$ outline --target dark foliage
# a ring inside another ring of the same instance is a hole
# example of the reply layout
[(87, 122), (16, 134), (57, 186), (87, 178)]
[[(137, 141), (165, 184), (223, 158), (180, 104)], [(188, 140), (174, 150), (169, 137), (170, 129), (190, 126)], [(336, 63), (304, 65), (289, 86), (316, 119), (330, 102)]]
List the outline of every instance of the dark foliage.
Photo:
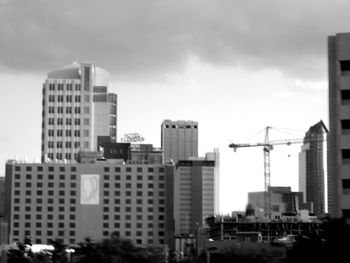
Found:
[(8, 263), (28, 263), (32, 262), (32, 259), (33, 255), (30, 250), (27, 246), (26, 244), (19, 242), (17, 244), (17, 248), (12, 248), (7, 251)]
[(66, 249), (67, 247), (64, 243), (62, 239), (54, 239), (56, 240), (52, 240), (48, 243), (54, 247), (54, 249), (52, 252), (52, 263), (63, 263), (67, 261)]
[(76, 251), (75, 255), (78, 263), (93, 263), (97, 262), (102, 263), (145, 263), (157, 262), (161, 261), (161, 251), (154, 249), (147, 249), (134, 246), (130, 240), (121, 239), (116, 236), (112, 235), (110, 239), (105, 239), (99, 243), (94, 243), (88, 238), (85, 239), (85, 242), (80, 243), (79, 247)]
[(340, 219), (335, 219), (337, 220), (332, 220), (324, 224), (324, 228), (323, 233), (320, 234), (301, 237), (298, 238), (296, 243), (293, 247), (288, 254), (288, 263), (301, 262), (348, 262), (348, 253), (350, 246), (350, 227), (344, 220)]

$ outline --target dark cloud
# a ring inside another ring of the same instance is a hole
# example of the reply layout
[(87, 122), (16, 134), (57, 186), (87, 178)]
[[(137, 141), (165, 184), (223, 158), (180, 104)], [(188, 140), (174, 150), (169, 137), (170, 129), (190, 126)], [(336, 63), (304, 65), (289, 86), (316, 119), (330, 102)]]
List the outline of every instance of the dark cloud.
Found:
[(265, 68), (276, 68), (287, 74), (301, 77), (314, 78), (326, 75), (326, 39), (327, 35), (350, 30), (345, 26), (350, 24), (348, 13), (350, 6), (346, 1), (289, 1), (271, 0), (267, 1), (227, 0), (204, 1), (200, 0), (179, 0), (175, 1), (165, 0), (134, 0), (122, 1), (112, 0), (108, 1), (68, 0), (54, 1), (42, 0), (22, 1), (16, 0), (0, 2), (0, 66), (5, 71), (46, 72), (66, 64), (77, 58), (91, 61), (111, 71), (114, 76), (131, 78), (137, 76), (161, 76), (165, 73), (180, 70), (190, 54), (197, 56), (202, 61), (217, 65), (237, 65), (257, 70)]

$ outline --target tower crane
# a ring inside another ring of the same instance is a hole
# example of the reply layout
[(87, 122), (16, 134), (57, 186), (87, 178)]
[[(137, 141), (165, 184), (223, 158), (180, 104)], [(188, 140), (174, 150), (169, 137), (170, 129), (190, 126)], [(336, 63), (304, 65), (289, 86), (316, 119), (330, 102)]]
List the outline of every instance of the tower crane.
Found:
[(265, 129), (265, 137), (264, 142), (258, 143), (243, 143), (237, 144), (233, 143), (229, 144), (229, 148), (233, 148), (234, 152), (237, 152), (237, 148), (252, 147), (263, 147), (264, 161), (264, 185), (265, 189), (264, 196), (264, 210), (266, 218), (270, 219), (270, 213), (271, 201), (269, 193), (270, 181), (270, 152), (274, 147), (276, 145), (286, 145), (297, 144), (305, 142), (316, 141), (323, 141), (323, 139), (315, 138), (309, 140), (305, 140), (304, 138), (290, 139), (278, 140), (269, 141), (269, 130), (273, 127), (267, 126)]

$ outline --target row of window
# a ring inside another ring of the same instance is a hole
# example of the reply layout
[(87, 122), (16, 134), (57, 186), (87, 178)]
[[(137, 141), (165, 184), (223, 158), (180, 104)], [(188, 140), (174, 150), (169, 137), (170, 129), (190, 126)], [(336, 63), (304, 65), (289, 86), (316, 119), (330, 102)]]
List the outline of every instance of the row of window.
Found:
[[(13, 215), (14, 221), (19, 220), (20, 220), (20, 214), (14, 213), (14, 217)], [(63, 220), (65, 219), (65, 215), (68, 219), (68, 217), (67, 215), (63, 214), (59, 214), (58, 217), (59, 220)], [(25, 214), (24, 217), (27, 220), (31, 220), (32, 217), (31, 214)], [(53, 220), (54, 218), (53, 214), (48, 214), (47, 216), (47, 220)], [(70, 220), (76, 220), (76, 218), (75, 214), (70, 214), (69, 217)], [(38, 220), (41, 220), (42, 218), (42, 214), (37, 214), (35, 218)]]
[[(107, 166), (103, 168), (103, 169), (105, 173), (110, 173), (115, 172), (120, 173), (122, 170), (122, 168), (125, 168), (125, 172), (130, 172), (130, 173), (134, 172), (141, 173), (145, 172), (145, 171), (144, 167), (139, 167), (131, 166), (133, 167), (128, 166), (124, 167), (109, 167)], [(24, 171), (30, 172), (34, 170), (33, 167), (35, 167), (38, 172), (43, 172), (45, 167), (41, 166), (15, 166), (15, 171), (18, 172), (23, 170)], [(69, 170), (69, 168), (65, 166), (47, 166), (47, 171), (52, 172), (57, 171), (64, 172), (68, 170)], [(156, 168), (158, 168), (158, 172), (163, 174), (165, 170), (164, 167), (147, 167), (147, 172), (150, 173), (154, 173)], [(75, 166), (71, 166), (70, 169), (71, 172), (75, 172), (77, 171), (77, 167)], [(111, 178), (110, 175), (105, 175), (103, 179), (107, 180)], [(121, 178), (117, 179), (119, 177), (115, 177), (117, 181)], [(117, 175), (115, 176), (119, 176), (121, 175)]]
[[(64, 89), (65, 86), (66, 88), (67, 91), (72, 91), (73, 89), (73, 84), (69, 83), (68, 83), (65, 85), (62, 83), (50, 83), (49, 86), (49, 91), (55, 91), (57, 89), (59, 91), (63, 91)], [(76, 91), (80, 91), (81, 89), (81, 84), (77, 83), (74, 84), (74, 88)]]
[[(135, 171), (135, 168), (136, 168), (136, 172), (141, 173), (144, 171), (143, 168), (144, 167), (130, 167), (131, 166), (125, 168), (126, 173), (127, 172), (131, 172)], [(153, 173), (155, 170), (155, 168), (153, 167), (147, 167), (147, 172), (149, 173)], [(112, 172), (112, 169), (109, 167), (104, 167), (104, 172), (109, 173), (107, 172)], [(164, 167), (158, 167), (158, 171), (161, 173), (163, 173), (165, 171)], [(121, 171), (120, 167), (115, 167), (114, 172), (119, 172)]]
[[(58, 214), (58, 216), (59, 224), (63, 224), (65, 219), (73, 220), (69, 223), (69, 227), (73, 228), (75, 225), (76, 215), (71, 213), (69, 217), (65, 214)], [(144, 220), (143, 215), (139, 214), (135, 215), (128, 214), (124, 215), (124, 220), (128, 222), (132, 221), (134, 216), (137, 221), (142, 221)], [(36, 214), (35, 217), (30, 214), (26, 214), (25, 213), (24, 218), (26, 221), (30, 220), (35, 219), (36, 221), (36, 224), (41, 223), (37, 221), (38, 220), (44, 220), (42, 214)], [(120, 214), (114, 214), (113, 216), (109, 214), (105, 214), (104, 213), (103, 218), (104, 221), (109, 220), (118, 221), (122, 220)], [(15, 213), (14, 216), (14, 222), (24, 221), (20, 219), (20, 215)], [(48, 214), (46, 218), (49, 221), (54, 220), (54, 218), (53, 214)], [(154, 219), (153, 215), (147, 215), (147, 220), (149, 221), (153, 221)], [(148, 228), (152, 228), (154, 227), (153, 222), (148, 222), (147, 225)], [(157, 220), (164, 221), (164, 215), (160, 215)], [(51, 222), (47, 222), (47, 227), (53, 227), (53, 223)], [(159, 228), (160, 228), (164, 227), (164, 223), (159, 223)], [(120, 221), (115, 223), (120, 224)], [(141, 222), (136, 222), (137, 225)]]
[[(102, 224), (103, 228), (121, 228), (121, 223), (117, 222), (118, 223), (104, 223)], [(137, 224), (133, 226), (136, 228), (143, 228), (147, 226), (148, 228), (153, 229), (154, 227), (153, 223), (148, 223), (147, 225), (142, 223), (135, 223)], [(125, 222), (124, 227), (130, 229), (132, 228), (132, 224), (130, 223), (126, 223)], [(160, 228), (165, 228), (164, 223), (159, 223), (158, 226)], [(153, 236), (153, 231), (149, 231), (148, 234), (149, 236)], [(158, 236), (162, 236), (164, 235), (163, 233)], [(138, 235), (141, 236), (143, 235)]]
[[(81, 133), (80, 130), (65, 130), (65, 136), (72, 136), (73, 133), (74, 135), (74, 137), (80, 137)], [(64, 130), (56, 130), (56, 136), (59, 137), (63, 137), (64, 135)], [(50, 137), (54, 137), (55, 135), (55, 130), (51, 129), (49, 129), (48, 132), (48, 136)], [(89, 135), (89, 131), (88, 129), (84, 129), (83, 131), (83, 135), (84, 137), (88, 137)]]
[[(81, 112), (81, 107), (65, 107), (59, 106), (57, 107), (53, 106), (49, 106), (48, 108), (48, 112), (52, 114), (54, 114), (56, 111), (59, 114), (67, 113), (70, 114), (74, 113), (75, 114), (80, 114)], [(90, 108), (86, 106), (83, 110), (84, 114), (89, 114), (90, 110)], [(74, 108), (74, 112), (73, 110)]]
[[(21, 182), (14, 182), (14, 186), (16, 187), (20, 187), (21, 183), (27, 187), (28, 188), (34, 186), (35, 184), (31, 182), (25, 182), (27, 183)], [(53, 182), (49, 182), (48, 181), (47, 186), (42, 184), (44, 183), (40, 182), (37, 182), (36, 185), (37, 188), (48, 187), (53, 187)], [(58, 186), (62, 188), (64, 188), (68, 185), (66, 185), (65, 182), (59, 182)], [(70, 185), (71, 188), (75, 188), (76, 187), (76, 183), (75, 182), (71, 182)], [(20, 178), (19, 175), (16, 174), (15, 177), (15, 179), (19, 179)], [(50, 192), (49, 194), (51, 194)]]
[[(32, 211), (35, 209), (32, 210), (32, 207), (28, 206), (25, 206), (24, 209), (25, 212), (29, 212)], [(38, 212), (42, 212), (43, 211), (43, 207), (41, 206), (37, 206), (35, 210), (36, 211)], [(13, 208), (15, 212), (17, 212), (21, 211), (20, 206), (14, 206)], [(60, 206), (59, 208), (58, 206), (58, 211), (61, 212), (65, 212), (65, 210), (66, 210), (64, 206)], [(53, 212), (54, 210), (54, 206), (48, 206), (47, 209), (48, 212)], [(69, 208), (69, 211), (74, 212), (76, 211), (76, 208), (73, 206)]]
[[(23, 241), (23, 236), (28, 237), (32, 236), (32, 235), (36, 233), (29, 231), (31, 230), (25, 230), (23, 234), (20, 234), (20, 231), (17, 230), (13, 231), (13, 235), (14, 241)], [(52, 231), (47, 231), (46, 233), (49, 238), (46, 239), (38, 238), (33, 239), (33, 242), (34, 240), (36, 244), (47, 244), (51, 241), (57, 238), (55, 233), (55, 236)], [(57, 234), (60, 238), (64, 237), (64, 231), (58, 231)], [(75, 244), (75, 240), (74, 238), (70, 238), (69, 240), (69, 244)], [(40, 236), (42, 235), (38, 235), (36, 236)]]
[[(152, 189), (154, 188), (154, 184), (153, 183), (149, 183), (146, 185), (147, 184), (138, 183), (135, 185), (133, 185), (140, 189), (143, 188), (145, 188), (147, 185), (147, 187)], [(125, 188), (132, 188), (132, 183), (126, 183), (125, 186)], [(114, 188), (120, 188), (121, 186), (121, 184), (119, 183), (115, 183), (114, 186)], [(104, 183), (103, 187), (106, 188), (110, 188), (110, 184), (108, 183)], [(162, 183), (161, 183), (157, 186), (161, 189), (165, 187), (166, 186)]]
[[(14, 179), (17, 180), (25, 179), (30, 180), (34, 179), (34, 175), (33, 177), (32, 174), (27, 174), (23, 175), (15, 173), (17, 174), (14, 175)], [(61, 174), (57, 177), (60, 180), (70, 179), (71, 180), (76, 180), (76, 175), (74, 174), (69, 175)], [(43, 180), (43, 174), (37, 174), (36, 178), (35, 179), (39, 180)], [(110, 180), (112, 176), (106, 175), (104, 175), (104, 179), (105, 181), (109, 181)], [(49, 174), (46, 178), (50, 180), (54, 180), (54, 176), (53, 174)], [(148, 175), (147, 177), (148, 181), (152, 181), (154, 180), (154, 176), (152, 175)], [(121, 176), (119, 175), (115, 175), (114, 178), (117, 182), (121, 180)], [(126, 175), (125, 177), (126, 181), (128, 181), (132, 180), (132, 176), (130, 175)], [(143, 180), (144, 176), (142, 175), (137, 175), (137, 179), (138, 181)], [(111, 184), (106, 182), (103, 184), (104, 188), (109, 188)], [(163, 183), (159, 183), (159, 188), (165, 188), (165, 184)], [(160, 181), (162, 181), (166, 178), (162, 175), (160, 175), (159, 178)], [(70, 183), (71, 187), (76, 187), (76, 182), (72, 182)], [(154, 184), (152, 183), (148, 183), (148, 188), (153, 188)], [(119, 188), (120, 188), (120, 183), (116, 183), (115, 182), (114, 187)], [(142, 188), (142, 183), (137, 183), (136, 186), (138, 188)], [(126, 183), (126, 188), (131, 188), (131, 183)], [(42, 186), (42, 182), (37, 182), (37, 187)], [(65, 184), (62, 182), (60, 182), (60, 187), (65, 187)], [(31, 182), (26, 182), (27, 185), (33, 183)], [(21, 182), (17, 182), (15, 183), (19, 183)]]
[[(63, 144), (63, 143), (62, 141), (57, 141), (56, 144), (56, 148), (63, 148), (63, 146), (64, 144), (65, 146), (65, 148), (72, 148), (73, 145), (75, 146), (73, 147), (77, 149), (80, 148), (80, 142), (74, 142), (74, 144), (72, 142), (68, 141), (67, 141)], [(49, 141), (48, 144), (48, 148), (55, 148), (55, 143), (53, 141)], [(65, 158), (67, 159), (71, 159), (71, 155), (69, 153), (69, 158)]]
[[(26, 190), (24, 194), (28, 196), (33, 195), (31, 194), (35, 192), (30, 190)], [(37, 190), (36, 193), (37, 196), (43, 196), (43, 191), (41, 190)], [(14, 192), (14, 196), (20, 196), (21, 194), (19, 190), (15, 190)], [(65, 196), (65, 191), (62, 190), (57, 193), (61, 196)], [(72, 196), (76, 196), (76, 191), (72, 191), (74, 190), (70, 191), (70, 195)], [(49, 182), (48, 187), (53, 188), (54, 188), (54, 184)], [(48, 194), (49, 196), (53, 196), (54, 194), (54, 192), (51, 193), (49, 189)], [(19, 183), (15, 183), (15, 187), (18, 188), (20, 187)]]
[[(67, 159), (65, 160), (69, 160), (73, 159), (71, 157), (73, 156), (74, 158), (74, 160), (77, 160), (79, 156), (79, 154), (77, 153), (75, 153), (72, 155), (71, 153), (64, 153), (66, 154), (60, 153), (55, 153), (57, 154), (51, 153), (47, 153), (48, 160), (49, 159), (53, 160), (55, 159), (60, 160)], [(87, 149), (88, 147), (88, 142), (84, 142), (86, 146)]]
[(193, 128), (196, 129), (199, 127), (196, 125), (191, 126), (193, 125), (167, 125), (169, 124), (165, 125), (165, 128), (167, 128), (179, 129), (180, 128), (185, 129), (189, 129)]
[[(81, 101), (81, 96), (77, 95), (76, 96), (68, 95), (65, 96), (61, 95), (49, 95), (48, 100), (50, 102), (73, 102), (73, 97), (75, 103), (80, 103)], [(89, 94), (84, 96), (84, 101), (87, 102), (89, 102), (90, 98)]]
[[(33, 227), (40, 228), (44, 227), (51, 228), (57, 227), (62, 228), (64, 228), (66, 224), (63, 222), (59, 222), (55, 223), (56, 225), (55, 227), (53, 222), (46, 222), (48, 223), (43, 226), (45, 224), (43, 224), (40, 222), (38, 222), (31, 224), (31, 222), (24, 222), (24, 226), (25, 228), (29, 228)], [(20, 226), (20, 222), (15, 221), (13, 224), (14, 229), (15, 228), (19, 228)], [(75, 223), (71, 222), (73, 223), (69, 223), (69, 227), (71, 228), (75, 228)]]
[[(66, 166), (47, 166), (47, 171), (52, 172), (57, 171), (64, 172), (69, 169), (67, 168), (66, 170)], [(33, 171), (33, 166), (25, 166), (25, 171), (29, 172), (32, 171)], [(44, 167), (42, 166), (36, 166), (38, 172), (40, 172), (44, 171)], [(71, 166), (70, 169), (71, 172), (75, 172), (77, 171), (77, 167), (73, 166)], [(15, 166), (15, 171), (21, 171), (23, 166)]]
[[(78, 126), (81, 125), (81, 119), (79, 118), (73, 118), (75, 119), (67, 118), (66, 119), (60, 118), (56, 118), (58, 119), (53, 118), (49, 118), (48, 120), (48, 124), (51, 125), (64, 125), (64, 122), (67, 125), (73, 125), (73, 124)], [(89, 125), (90, 123), (90, 119), (88, 118), (84, 118), (83, 120), (83, 124), (85, 125)]]

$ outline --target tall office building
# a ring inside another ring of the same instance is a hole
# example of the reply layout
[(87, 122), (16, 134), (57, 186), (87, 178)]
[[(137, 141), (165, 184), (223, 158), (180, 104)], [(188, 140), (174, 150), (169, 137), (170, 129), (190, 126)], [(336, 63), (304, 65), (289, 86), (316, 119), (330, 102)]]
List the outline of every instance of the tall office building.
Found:
[(331, 217), (341, 217), (350, 218), (350, 105), (350, 33), (341, 33), (334, 36), (328, 36), (328, 59), (329, 81), (329, 125), (328, 148), (328, 211)]
[(325, 189), (324, 172), (324, 147), (325, 135), (329, 131), (321, 120), (310, 128), (305, 135), (304, 139), (304, 143), (301, 148), (301, 152), (299, 154), (299, 191), (303, 193), (304, 198), (304, 202), (312, 202), (313, 204), (314, 212), (316, 216), (322, 216), (324, 213), (325, 195), (324, 187)]
[(101, 68), (97, 67), (90, 63), (75, 63), (72, 65), (49, 73), (43, 85), (42, 136), (42, 141), (41, 158), (43, 163), (49, 160), (77, 160), (79, 151), (97, 151), (98, 141), (98, 137), (108, 137), (111, 142), (116, 141), (117, 131), (117, 95), (108, 92), (108, 72)]
[(171, 160), (175, 163), (179, 160), (186, 160), (190, 157), (198, 157), (198, 122), (192, 121), (178, 121), (164, 120), (161, 126), (161, 145), (163, 152), (163, 162), (166, 163), (170, 162)]

